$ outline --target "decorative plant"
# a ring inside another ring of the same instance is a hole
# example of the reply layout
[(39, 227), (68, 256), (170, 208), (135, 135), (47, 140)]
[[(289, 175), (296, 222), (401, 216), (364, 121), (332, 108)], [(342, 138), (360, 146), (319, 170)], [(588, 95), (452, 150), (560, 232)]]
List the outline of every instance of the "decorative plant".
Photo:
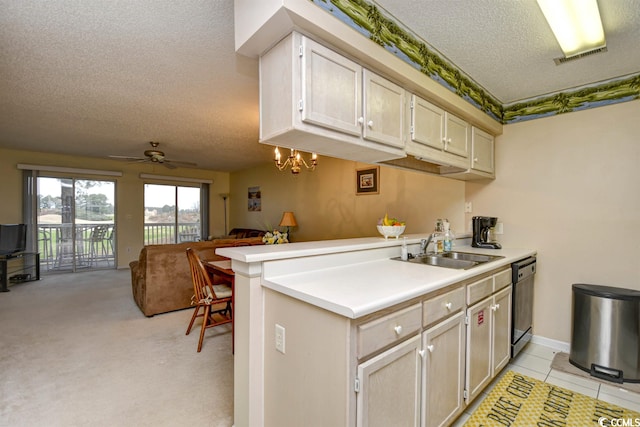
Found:
[(268, 245), (275, 244), (281, 244), (288, 243), (288, 233), (279, 231), (274, 229), (272, 232), (267, 232), (262, 238), (263, 243)]

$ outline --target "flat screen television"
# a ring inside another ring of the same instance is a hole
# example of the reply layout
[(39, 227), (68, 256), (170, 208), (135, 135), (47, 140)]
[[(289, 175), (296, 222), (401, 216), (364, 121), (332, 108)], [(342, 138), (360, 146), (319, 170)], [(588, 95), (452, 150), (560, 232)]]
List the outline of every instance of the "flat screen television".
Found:
[(24, 224), (0, 224), (0, 256), (4, 256), (19, 252), (22, 252), (26, 250), (26, 236), (27, 226)]

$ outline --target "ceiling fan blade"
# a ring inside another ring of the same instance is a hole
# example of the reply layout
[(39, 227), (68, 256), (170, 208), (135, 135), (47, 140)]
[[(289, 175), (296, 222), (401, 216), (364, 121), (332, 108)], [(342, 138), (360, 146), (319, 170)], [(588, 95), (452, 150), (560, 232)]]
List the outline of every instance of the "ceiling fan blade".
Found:
[(117, 159), (125, 160), (138, 161), (138, 160), (142, 161), (146, 161), (146, 159), (144, 158), (128, 156), (109, 155), (108, 157), (110, 158)]
[(171, 169), (175, 169), (178, 167), (170, 163), (166, 162), (165, 162), (160, 163), (166, 167), (166, 168)]
[(174, 165), (185, 166), (197, 166), (197, 164), (192, 162), (178, 161), (166, 159), (164, 159), (164, 163), (170, 163)]

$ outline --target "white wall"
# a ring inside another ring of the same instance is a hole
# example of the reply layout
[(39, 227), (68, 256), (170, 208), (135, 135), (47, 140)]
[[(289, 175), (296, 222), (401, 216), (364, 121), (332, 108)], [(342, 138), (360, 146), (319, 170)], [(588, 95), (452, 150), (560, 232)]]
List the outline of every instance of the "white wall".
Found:
[(504, 235), (500, 238), (505, 246), (528, 247), (538, 249), (538, 272), (536, 279), (534, 314), (534, 334), (570, 343), (571, 308), (572, 304), (571, 285), (575, 283), (590, 283), (640, 290), (640, 100), (504, 126), (504, 135), (496, 139), (497, 179), (489, 184), (469, 183), (466, 188), (466, 199), (473, 202), (474, 215), (497, 215), (504, 224)]

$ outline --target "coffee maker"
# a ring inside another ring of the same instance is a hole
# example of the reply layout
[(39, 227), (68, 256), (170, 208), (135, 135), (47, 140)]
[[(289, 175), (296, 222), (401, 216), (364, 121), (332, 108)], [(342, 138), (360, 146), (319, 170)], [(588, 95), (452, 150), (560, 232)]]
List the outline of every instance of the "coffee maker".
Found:
[(497, 223), (497, 217), (492, 217), (474, 216), (472, 219), (473, 236), (472, 237), (472, 247), (482, 248), (501, 249), (501, 245), (494, 241), (489, 241), (489, 237), (490, 229), (494, 227)]

